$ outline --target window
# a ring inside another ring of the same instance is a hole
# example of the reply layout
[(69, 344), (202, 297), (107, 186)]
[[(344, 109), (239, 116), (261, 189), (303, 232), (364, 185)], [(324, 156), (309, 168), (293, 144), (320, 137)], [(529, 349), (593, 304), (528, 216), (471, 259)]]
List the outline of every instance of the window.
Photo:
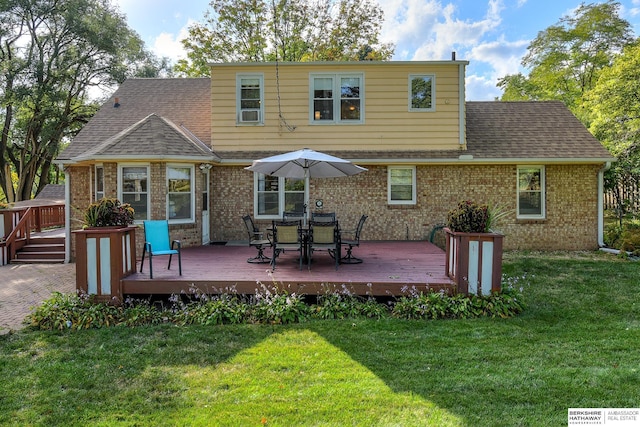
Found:
[(311, 123), (362, 123), (364, 114), (363, 107), (363, 81), (364, 79), (362, 74), (315, 74), (310, 76), (310, 119)]
[(97, 201), (104, 198), (104, 169), (101, 165), (95, 167), (95, 200)]
[(388, 166), (388, 204), (416, 204), (416, 169), (412, 166)]
[(517, 218), (543, 219), (545, 216), (545, 171), (543, 166), (527, 166), (525, 167), (518, 167), (517, 174)]
[(141, 221), (149, 218), (149, 169), (147, 165), (135, 166), (120, 166), (119, 169), (119, 198), (123, 203), (127, 203), (132, 206), (135, 212), (134, 217), (136, 221)]
[(237, 81), (236, 85), (237, 89), (237, 124), (263, 124), (264, 111), (263, 106), (263, 90), (264, 84), (263, 75), (259, 74), (253, 75), (237, 75)]
[(435, 76), (431, 75), (409, 75), (409, 111), (435, 111)]
[(167, 217), (170, 222), (194, 222), (194, 217), (195, 194), (194, 191), (194, 170), (193, 166), (167, 166)]
[(305, 181), (302, 179), (296, 179), (271, 176), (255, 173), (255, 214), (256, 218), (271, 219), (276, 219), (281, 218), (284, 211), (290, 211), (303, 212), (306, 192), (305, 189)]

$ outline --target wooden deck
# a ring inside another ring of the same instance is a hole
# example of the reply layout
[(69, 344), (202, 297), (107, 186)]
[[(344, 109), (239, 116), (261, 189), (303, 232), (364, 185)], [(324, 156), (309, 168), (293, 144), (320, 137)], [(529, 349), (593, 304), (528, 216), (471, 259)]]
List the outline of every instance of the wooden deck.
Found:
[[(187, 248), (182, 249), (182, 265), (183, 275), (179, 277), (177, 256), (173, 258), (171, 270), (167, 270), (168, 256), (155, 257), (153, 262), (154, 278), (150, 280), (148, 262), (145, 258), (144, 272), (140, 273), (140, 259), (135, 273), (121, 280), (122, 295), (151, 294), (177, 294), (195, 289), (208, 294), (225, 293), (253, 294), (263, 285), (270, 289), (275, 286), (286, 291), (311, 295), (346, 289), (352, 293), (362, 295), (387, 296), (400, 295), (414, 288), (420, 291), (428, 289), (451, 289), (454, 285), (445, 273), (445, 252), (435, 245), (422, 241), (361, 242), (360, 248), (354, 248), (354, 255), (365, 260), (360, 264), (342, 264), (336, 272), (332, 258), (324, 251), (315, 254), (309, 271), (306, 265), (299, 271), (297, 253), (285, 253), (279, 256), (275, 271), (271, 272), (269, 264), (249, 264), (247, 259), (256, 255), (256, 249), (243, 245), (215, 245)], [(271, 257), (271, 249), (265, 253)]]

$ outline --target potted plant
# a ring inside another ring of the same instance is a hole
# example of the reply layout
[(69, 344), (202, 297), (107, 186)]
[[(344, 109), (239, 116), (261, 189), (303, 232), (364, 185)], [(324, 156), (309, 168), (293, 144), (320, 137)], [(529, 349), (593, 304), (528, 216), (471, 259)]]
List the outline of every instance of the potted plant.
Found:
[(134, 209), (128, 204), (124, 204), (114, 198), (104, 198), (89, 205), (84, 212), (84, 222), (83, 229), (74, 231), (76, 238), (76, 288), (86, 294), (91, 295), (98, 301), (122, 301), (119, 284), (122, 278), (134, 273), (136, 268), (135, 243)]
[(84, 220), (85, 224), (83, 228), (112, 227), (127, 227), (134, 223), (134, 209), (128, 204), (122, 204), (119, 199), (111, 198), (104, 198), (89, 205), (84, 212)]
[(501, 290), (502, 252), (503, 235), (491, 230), (508, 212), (501, 208), (491, 208), (487, 205), (482, 205), (468, 200), (459, 202), (456, 208), (449, 211), (447, 218), (447, 226), (444, 230), (446, 237), (446, 273), (455, 282), (458, 292), (465, 293), (487, 295)]

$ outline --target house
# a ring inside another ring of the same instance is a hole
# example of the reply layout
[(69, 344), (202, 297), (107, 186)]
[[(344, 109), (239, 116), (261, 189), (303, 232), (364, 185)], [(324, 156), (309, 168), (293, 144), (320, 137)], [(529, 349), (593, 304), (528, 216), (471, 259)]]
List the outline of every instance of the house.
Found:
[[(182, 240), (184, 246), (243, 239), (247, 236), (240, 216), (249, 212), (262, 227), (281, 216), (284, 210), (301, 209), (335, 211), (342, 226), (354, 226), (362, 213), (370, 215), (362, 235), (363, 240), (425, 240), (434, 227), (446, 221), (447, 212), (463, 199), (500, 205), (511, 211), (500, 226), (506, 249), (584, 250), (597, 248), (602, 238), (602, 173), (614, 159), (561, 102), (465, 102), (465, 60), (419, 62), (279, 63), (245, 63), (211, 64), (211, 79), (130, 79), (124, 82), (56, 160), (65, 169), (71, 230), (79, 227), (80, 211), (91, 202), (106, 195), (134, 205), (137, 219), (169, 219), (172, 235)], [(344, 178), (311, 179), (306, 189), (304, 182), (255, 174), (245, 169), (253, 160), (306, 147), (341, 157), (367, 168), (367, 172)]]

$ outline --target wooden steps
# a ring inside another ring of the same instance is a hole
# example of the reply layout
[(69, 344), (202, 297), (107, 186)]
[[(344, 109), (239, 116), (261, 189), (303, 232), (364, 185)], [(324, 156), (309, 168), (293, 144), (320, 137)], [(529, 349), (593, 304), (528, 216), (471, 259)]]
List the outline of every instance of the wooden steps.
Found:
[(32, 237), (29, 244), (16, 253), (16, 257), (10, 261), (13, 264), (30, 264), (53, 263), (64, 263), (65, 259), (65, 241), (64, 237)]

